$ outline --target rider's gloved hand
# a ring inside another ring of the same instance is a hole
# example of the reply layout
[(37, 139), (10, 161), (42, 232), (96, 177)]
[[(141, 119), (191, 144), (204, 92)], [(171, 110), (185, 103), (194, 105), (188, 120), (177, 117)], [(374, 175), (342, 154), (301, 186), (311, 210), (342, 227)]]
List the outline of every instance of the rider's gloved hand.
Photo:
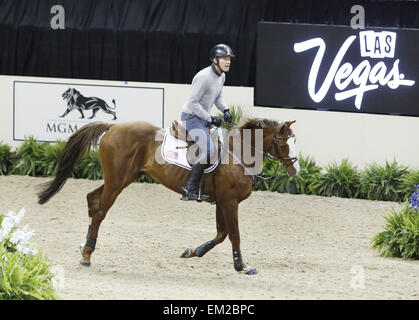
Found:
[(211, 124), (217, 126), (215, 127), (220, 127), (222, 123), (222, 119), (216, 116), (211, 116)]
[(232, 121), (232, 116), (229, 109), (225, 109), (224, 112), (224, 121), (227, 122), (231, 123)]

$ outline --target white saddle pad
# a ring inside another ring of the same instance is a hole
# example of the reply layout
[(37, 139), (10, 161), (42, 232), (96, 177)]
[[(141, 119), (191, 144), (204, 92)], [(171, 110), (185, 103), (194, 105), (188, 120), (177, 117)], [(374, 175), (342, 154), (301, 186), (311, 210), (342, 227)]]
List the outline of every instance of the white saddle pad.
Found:
[[(166, 129), (162, 145), (161, 152), (163, 159), (169, 163), (179, 166), (188, 170), (191, 170), (191, 166), (187, 159), (187, 144), (185, 141), (179, 140), (174, 137), (169, 133), (169, 129)], [(204, 173), (208, 173), (213, 171), (219, 163), (222, 155), (221, 153), (223, 149), (222, 146), (222, 133), (219, 134), (219, 139), (221, 143), (221, 151), (218, 157), (216, 162), (209, 167), (204, 170)]]

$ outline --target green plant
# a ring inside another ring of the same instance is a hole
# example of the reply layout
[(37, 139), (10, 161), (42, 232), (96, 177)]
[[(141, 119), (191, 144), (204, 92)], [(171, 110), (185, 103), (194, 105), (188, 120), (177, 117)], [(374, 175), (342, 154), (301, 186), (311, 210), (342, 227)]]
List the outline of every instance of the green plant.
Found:
[(43, 157), (42, 161), (40, 165), (40, 170), (44, 176), (49, 176), (54, 175), (56, 171), (58, 166), (58, 162), (61, 154), (64, 149), (66, 142), (62, 141), (57, 141), (56, 143), (52, 144), (45, 144), (44, 147), (43, 153)]
[(145, 174), (141, 176), (142, 177), (138, 179), (134, 182), (145, 183), (156, 183), (158, 184), (159, 182), (153, 179), (153, 178), (146, 174)]
[(265, 178), (272, 177), (274, 178), (265, 180), (258, 178), (256, 178), (253, 186), (253, 190), (269, 191), (282, 193), (289, 192), (289, 184), (290, 178), (287, 173), (283, 165), (273, 160), (265, 159), (262, 171), (259, 176)]
[(10, 173), (14, 174), (21, 175), (37, 176), (42, 175), (42, 164), (45, 154), (45, 144), (37, 142), (34, 137), (28, 137), (24, 142), (16, 151), (16, 160), (13, 164)]
[(326, 167), (326, 172), (316, 174), (313, 178), (309, 190), (314, 194), (325, 196), (334, 196), (348, 198), (357, 197), (360, 180), (360, 176), (355, 166), (350, 163), (348, 159), (344, 159), (340, 164), (334, 163)]
[[(28, 137), (24, 142), (14, 153), (9, 146), (0, 144), (0, 175), (9, 173), (21, 175), (40, 176), (49, 176), (54, 175), (57, 169), (60, 156), (66, 146), (66, 142), (62, 141), (58, 141), (54, 143), (38, 143), (34, 137)], [(74, 167), (73, 178), (82, 178), (94, 180), (103, 179), (103, 174), (99, 159), (99, 152), (96, 150), (92, 150), (84, 154), (80, 162)], [(157, 183), (153, 179), (148, 176), (144, 176), (137, 180), (137, 182)]]
[(309, 187), (318, 173), (320, 172), (321, 168), (316, 165), (314, 159), (309, 156), (305, 157), (300, 153), (298, 157), (298, 161), (300, 166), (300, 171), (298, 175), (293, 178), (288, 175), (285, 168), (281, 163), (277, 163), (272, 160), (265, 159), (263, 169), (260, 176), (265, 178), (274, 176), (272, 179), (266, 180), (256, 178), (253, 188), (253, 190), (261, 190), (274, 191), (282, 193), (291, 193), (291, 183), (295, 183), (297, 188), (297, 193), (304, 194), (311, 194)]
[(412, 194), (414, 191), (414, 187), (415, 185), (419, 185), (419, 170), (414, 170), (406, 173), (403, 177), (401, 185), (401, 191), (403, 195), (403, 199), (404, 201), (410, 198)]
[(75, 166), (73, 176), (76, 178), (86, 178), (92, 180), (98, 180), (103, 179), (103, 174), (99, 159), (99, 152), (92, 150), (84, 155), (80, 162)]
[(24, 214), (23, 208), (18, 214), (10, 211), (4, 216), (0, 214), (0, 300), (46, 300), (59, 299), (54, 292), (52, 280), (54, 276), (50, 270), (50, 266), (42, 252), (28, 246), (28, 240), (33, 236), (33, 231), (28, 231), (26, 226), (20, 230), (16, 226), (22, 218)]
[(41, 252), (33, 256), (21, 255), (17, 252), (12, 253), (8, 252), (2, 252), (2, 260), (0, 263), (0, 300), (53, 300), (58, 298), (54, 292), (52, 281), (53, 275), (49, 270), (50, 266)]
[(300, 171), (298, 175), (294, 178), (290, 178), (290, 182), (296, 182), (297, 192), (300, 194), (311, 194), (309, 187), (314, 181), (317, 175), (321, 173), (321, 168), (317, 166), (313, 158), (309, 157), (311, 156), (303, 157), (300, 152), (298, 157), (298, 161), (300, 166)]
[[(241, 121), (244, 117), (243, 107), (239, 106), (234, 106), (234, 105), (229, 108), (232, 116), (232, 122), (236, 123), (240, 123)], [(228, 123), (223, 120), (222, 126), (226, 129), (229, 130), (235, 125), (232, 123)], [(218, 113), (218, 116), (222, 119), (224, 119), (224, 114), (222, 113)]]
[(0, 144), (0, 175), (7, 175), (11, 170), (11, 168), (13, 164), (15, 156), (15, 153), (11, 151), (11, 147), (5, 144), (1, 143)]
[(390, 215), (384, 217), (387, 223), (384, 231), (376, 234), (371, 242), (371, 248), (378, 250), (381, 255), (387, 257), (401, 257), (405, 259), (419, 259), (419, 213), (415, 211), (406, 204), (402, 210), (398, 212), (393, 208)]
[(361, 177), (360, 192), (361, 196), (367, 199), (372, 200), (397, 201), (401, 201), (403, 197), (403, 192), (401, 188), (403, 180), (408, 171), (406, 166), (399, 166), (396, 161), (389, 163), (387, 161), (384, 167), (374, 163), (371, 164), (366, 168)]
[[(265, 159), (263, 169), (260, 175), (264, 177), (275, 176), (268, 180), (256, 179), (252, 190), (264, 190), (280, 192), (290, 192), (292, 182), (296, 184), (297, 192), (301, 194), (316, 194), (328, 196), (354, 197), (361, 196), (369, 199), (398, 201), (408, 198), (412, 192), (411, 186), (419, 183), (419, 171), (408, 172), (406, 167), (398, 166), (395, 160), (392, 164), (386, 163), (386, 167), (381, 167), (375, 164), (370, 165), (363, 173), (361, 177), (361, 191), (358, 190), (359, 174), (346, 158), (340, 165), (333, 164), (326, 167), (326, 173), (321, 173), (321, 168), (317, 166), (312, 158), (299, 155), (300, 173), (295, 179), (288, 176), (284, 167), (272, 160)], [(55, 174), (60, 156), (67, 142), (58, 141), (54, 144), (44, 143), (39, 143), (32, 137), (28, 137), (16, 151), (12, 152), (10, 147), (0, 143), (0, 174), (15, 174), (35, 176), (50, 176)], [(98, 179), (103, 179), (103, 174), (98, 156), (98, 151), (93, 150), (84, 155), (81, 160), (74, 168), (73, 177), (77, 178)], [(243, 116), (242, 107), (231, 107), (234, 122), (240, 122)], [(157, 183), (151, 177), (144, 175), (135, 182)]]

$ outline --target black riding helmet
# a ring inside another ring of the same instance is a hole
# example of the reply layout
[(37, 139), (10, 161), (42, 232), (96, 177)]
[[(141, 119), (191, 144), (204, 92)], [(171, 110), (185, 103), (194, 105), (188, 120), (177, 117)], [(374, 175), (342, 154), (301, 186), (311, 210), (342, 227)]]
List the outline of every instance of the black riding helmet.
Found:
[(223, 44), (219, 44), (215, 46), (214, 46), (211, 51), (210, 54), (210, 60), (213, 61), (211, 60), (215, 57), (227, 56), (231, 56), (233, 59), (235, 56), (232, 50), (228, 45)]
[(220, 65), (219, 64), (218, 57), (227, 56), (231, 56), (231, 58), (234, 58), (235, 56), (232, 50), (228, 45), (223, 44), (219, 44), (215, 46), (214, 46), (211, 51), (210, 54), (210, 59), (212, 62), (214, 57), (215, 57), (217, 62), (214, 64), (216, 65), (221, 69)]

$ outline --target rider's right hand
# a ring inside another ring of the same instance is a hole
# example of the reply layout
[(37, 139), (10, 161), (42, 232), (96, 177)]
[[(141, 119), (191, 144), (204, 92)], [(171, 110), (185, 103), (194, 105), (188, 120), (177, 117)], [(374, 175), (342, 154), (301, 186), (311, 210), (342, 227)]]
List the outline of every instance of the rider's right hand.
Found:
[(220, 127), (222, 123), (222, 119), (216, 116), (211, 116), (211, 124), (215, 125), (216, 127)]

